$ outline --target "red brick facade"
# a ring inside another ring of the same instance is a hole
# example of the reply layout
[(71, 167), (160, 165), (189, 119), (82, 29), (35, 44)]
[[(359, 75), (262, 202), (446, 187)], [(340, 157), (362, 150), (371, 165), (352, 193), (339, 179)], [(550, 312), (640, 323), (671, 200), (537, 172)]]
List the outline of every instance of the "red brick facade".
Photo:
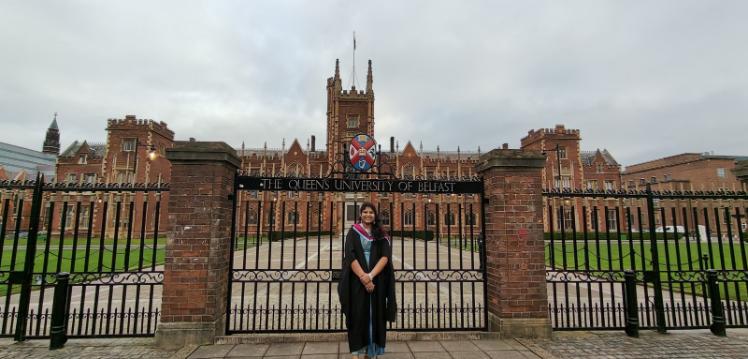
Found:
[(170, 231), (167, 239), (164, 273), (161, 320), (156, 338), (164, 345), (180, 347), (186, 343), (205, 344), (212, 343), (215, 336), (224, 333), (230, 256), (233, 181), (239, 162), (232, 149), (223, 143), (189, 142), (178, 142), (173, 150), (169, 150), (168, 155), (173, 165), (169, 212)]
[(489, 312), (490, 330), (501, 332), (503, 336), (539, 337), (550, 337), (550, 325), (547, 309), (548, 302), (545, 280), (545, 259), (543, 233), (542, 170), (546, 158), (539, 152), (503, 149), (496, 149), (481, 157), (481, 162), (478, 166), (485, 183), (485, 194), (488, 201), (485, 211), (486, 229), (487, 307)]

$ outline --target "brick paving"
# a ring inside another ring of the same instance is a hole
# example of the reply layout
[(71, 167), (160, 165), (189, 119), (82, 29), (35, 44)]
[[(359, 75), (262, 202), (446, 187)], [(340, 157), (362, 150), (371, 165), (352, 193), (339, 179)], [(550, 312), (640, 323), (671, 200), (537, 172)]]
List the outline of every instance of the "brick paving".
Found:
[[(630, 338), (621, 332), (555, 332), (553, 340), (509, 339), (389, 341), (384, 359), (485, 359), (510, 358), (748, 358), (748, 329), (728, 329), (728, 336), (724, 338), (715, 336), (707, 331), (672, 331), (664, 335), (649, 331), (640, 331), (640, 338)], [(48, 351), (49, 340), (31, 340), (18, 344), (8, 338), (0, 340), (0, 358), (20, 359), (25, 358), (183, 358), (196, 359), (220, 358), (287, 359), (337, 359), (350, 358), (346, 342), (288, 342), (260, 344), (223, 344), (185, 347), (179, 350), (165, 350), (155, 347), (152, 338), (92, 339), (72, 339), (60, 350)]]

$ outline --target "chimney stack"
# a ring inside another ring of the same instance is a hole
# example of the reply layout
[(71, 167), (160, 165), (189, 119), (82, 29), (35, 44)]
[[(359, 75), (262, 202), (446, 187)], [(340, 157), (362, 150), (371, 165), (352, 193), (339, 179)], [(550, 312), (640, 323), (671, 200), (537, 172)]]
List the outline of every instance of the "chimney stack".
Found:
[(315, 137), (313, 134), (311, 137), (311, 152), (315, 152)]
[(395, 140), (394, 136), (391, 136), (390, 139), (390, 152), (393, 153), (395, 152), (394, 145), (395, 147)]

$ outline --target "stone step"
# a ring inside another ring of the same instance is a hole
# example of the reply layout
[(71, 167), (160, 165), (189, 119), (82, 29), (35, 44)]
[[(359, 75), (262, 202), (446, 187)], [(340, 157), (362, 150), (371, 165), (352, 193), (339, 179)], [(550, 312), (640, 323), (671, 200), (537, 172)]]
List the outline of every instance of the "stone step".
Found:
[[(347, 341), (347, 334), (344, 332), (311, 332), (307, 333), (268, 333), (258, 334), (246, 333), (221, 336), (216, 338), (215, 344), (247, 344), (270, 343), (313, 342), (342, 342)], [(496, 332), (466, 331), (456, 331), (442, 332), (438, 331), (428, 332), (417, 332), (389, 331), (387, 334), (388, 341), (448, 340), (471, 340), (494, 339), (500, 339), (500, 333)]]

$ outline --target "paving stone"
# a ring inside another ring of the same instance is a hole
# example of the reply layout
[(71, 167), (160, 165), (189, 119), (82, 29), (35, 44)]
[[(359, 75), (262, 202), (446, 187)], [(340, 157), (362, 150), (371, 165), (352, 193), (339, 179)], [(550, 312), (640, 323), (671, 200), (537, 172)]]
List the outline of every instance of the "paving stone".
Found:
[(515, 341), (511, 340), (495, 340), (487, 339), (485, 340), (477, 340), (471, 341), (479, 348), (484, 351), (491, 351), (514, 350), (520, 349), (523, 347)]
[(448, 353), (444, 351), (440, 352), (414, 352), (413, 354), (415, 358), (416, 359), (452, 359), (452, 358), (449, 353)]
[(411, 351), (415, 353), (418, 352), (445, 352), (445, 348), (441, 346), (441, 344), (437, 341), (408, 341), (407, 344)]
[(223, 358), (233, 349), (234, 345), (232, 344), (221, 344), (217, 345), (204, 345), (197, 348), (188, 358), (191, 359), (220, 358)]
[(302, 351), (305, 343), (272, 343), (265, 354), (267, 356), (301, 355)]
[(449, 352), (471, 352), (480, 351), (480, 348), (474, 344), (470, 341), (464, 340), (458, 341), (440, 341), (441, 345)]
[(225, 356), (230, 357), (262, 357), (265, 353), (269, 347), (269, 344), (238, 344)]
[(481, 351), (468, 351), (466, 352), (450, 352), (451, 356), (455, 359), (489, 359), (488, 355)]
[[(385, 359), (414, 359), (413, 355), (409, 352), (393, 352), (391, 353), (385, 353), (385, 354), (378, 357), (378, 358)], [(350, 356), (346, 357), (350, 359)]]
[[(307, 354), (339, 354), (339, 347), (338, 343), (318, 342), (307, 342), (303, 349), (302, 354), (306, 355)], [(347, 342), (346, 345), (347, 348)]]
[(300, 355), (281, 355), (279, 356), (266, 356), (262, 358), (264, 359), (299, 359), (300, 357)]
[(301, 359), (338, 359), (338, 355), (339, 354), (336, 353), (332, 354), (303, 354), (301, 355)]
[(527, 352), (512, 350), (507, 351), (490, 351), (486, 352), (491, 359), (519, 359), (536, 358), (540, 358), (527, 350)]
[(387, 342), (386, 347), (385, 349), (386, 353), (404, 353), (402, 352), (410, 353), (410, 349), (407, 344), (406, 342), (398, 341), (389, 341), (391, 342)]

